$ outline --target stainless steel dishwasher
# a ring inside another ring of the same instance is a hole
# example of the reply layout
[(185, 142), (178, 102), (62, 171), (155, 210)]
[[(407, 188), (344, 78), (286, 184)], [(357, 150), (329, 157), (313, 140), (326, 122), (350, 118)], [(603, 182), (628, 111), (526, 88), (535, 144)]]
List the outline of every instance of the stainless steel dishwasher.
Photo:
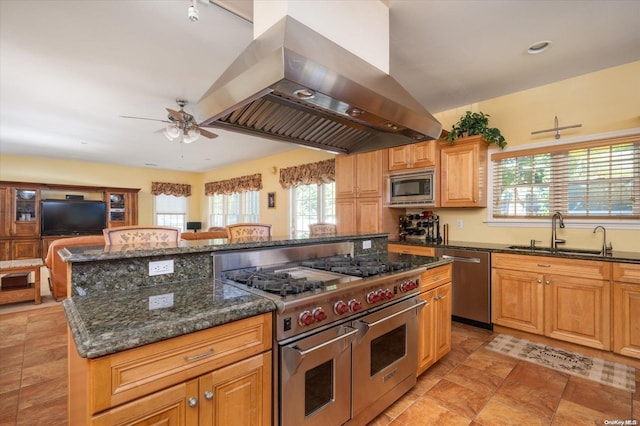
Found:
[(452, 275), (452, 318), (457, 321), (492, 330), (491, 317), (490, 252), (463, 249), (445, 248), (436, 248), (436, 256), (453, 260)]

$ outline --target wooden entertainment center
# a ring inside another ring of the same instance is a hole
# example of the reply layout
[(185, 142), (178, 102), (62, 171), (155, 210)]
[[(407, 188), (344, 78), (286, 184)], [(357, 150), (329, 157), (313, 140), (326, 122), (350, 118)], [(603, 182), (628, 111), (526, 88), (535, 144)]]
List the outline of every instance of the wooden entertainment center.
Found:
[(138, 224), (138, 196), (139, 188), (123, 188), (54, 184), (0, 181), (0, 261), (41, 258), (46, 256), (49, 245), (53, 240), (76, 235), (55, 235), (41, 236), (40, 200), (45, 199), (84, 199), (106, 202), (107, 212), (107, 227), (129, 226)]

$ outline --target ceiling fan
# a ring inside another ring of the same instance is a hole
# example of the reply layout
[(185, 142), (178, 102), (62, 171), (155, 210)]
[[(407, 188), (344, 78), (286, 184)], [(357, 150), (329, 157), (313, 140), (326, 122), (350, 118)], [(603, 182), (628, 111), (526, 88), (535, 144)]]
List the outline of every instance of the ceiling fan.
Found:
[(180, 108), (179, 111), (167, 108), (168, 114), (167, 120), (128, 116), (120, 116), (123, 118), (127, 118), (147, 120), (164, 122), (169, 124), (161, 132), (171, 141), (176, 141), (189, 144), (195, 141), (201, 136), (212, 139), (219, 136), (202, 128), (210, 126), (202, 126), (197, 123), (192, 115), (184, 111), (184, 107), (188, 102), (185, 100), (178, 99), (176, 101)]

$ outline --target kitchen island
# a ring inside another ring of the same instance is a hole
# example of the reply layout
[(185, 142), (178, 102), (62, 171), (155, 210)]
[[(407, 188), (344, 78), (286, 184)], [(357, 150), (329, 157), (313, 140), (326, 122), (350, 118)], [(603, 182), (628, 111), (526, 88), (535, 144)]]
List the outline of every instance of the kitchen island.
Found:
[[(254, 240), (231, 244), (224, 240), (204, 240), (174, 244), (147, 246), (70, 247), (59, 254), (70, 264), (70, 298), (63, 302), (69, 325), (69, 418), (72, 424), (135, 424), (155, 419), (181, 418), (188, 424), (270, 424), (272, 405), (273, 353), (273, 313), (278, 308), (272, 300), (214, 278), (213, 254), (228, 253), (284, 247), (300, 249), (318, 244), (350, 241), (354, 254), (386, 253), (387, 234), (368, 234), (314, 238)], [(449, 263), (420, 256), (398, 255), (401, 259), (425, 270)], [(150, 262), (171, 262), (170, 273), (157, 275), (150, 273)]]

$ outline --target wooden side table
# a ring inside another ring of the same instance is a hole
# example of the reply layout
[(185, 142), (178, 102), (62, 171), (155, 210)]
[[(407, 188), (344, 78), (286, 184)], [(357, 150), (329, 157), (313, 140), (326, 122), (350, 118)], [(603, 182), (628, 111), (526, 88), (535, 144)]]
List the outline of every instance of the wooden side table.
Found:
[(32, 286), (17, 288), (4, 289), (0, 288), (0, 305), (10, 303), (33, 300), (36, 305), (41, 303), (40, 285), (40, 269), (43, 264), (42, 258), (35, 258), (33, 259), (28, 259), (5, 261), (0, 261), (0, 275), (25, 272), (29, 273), (34, 272), (35, 277), (35, 281)]

